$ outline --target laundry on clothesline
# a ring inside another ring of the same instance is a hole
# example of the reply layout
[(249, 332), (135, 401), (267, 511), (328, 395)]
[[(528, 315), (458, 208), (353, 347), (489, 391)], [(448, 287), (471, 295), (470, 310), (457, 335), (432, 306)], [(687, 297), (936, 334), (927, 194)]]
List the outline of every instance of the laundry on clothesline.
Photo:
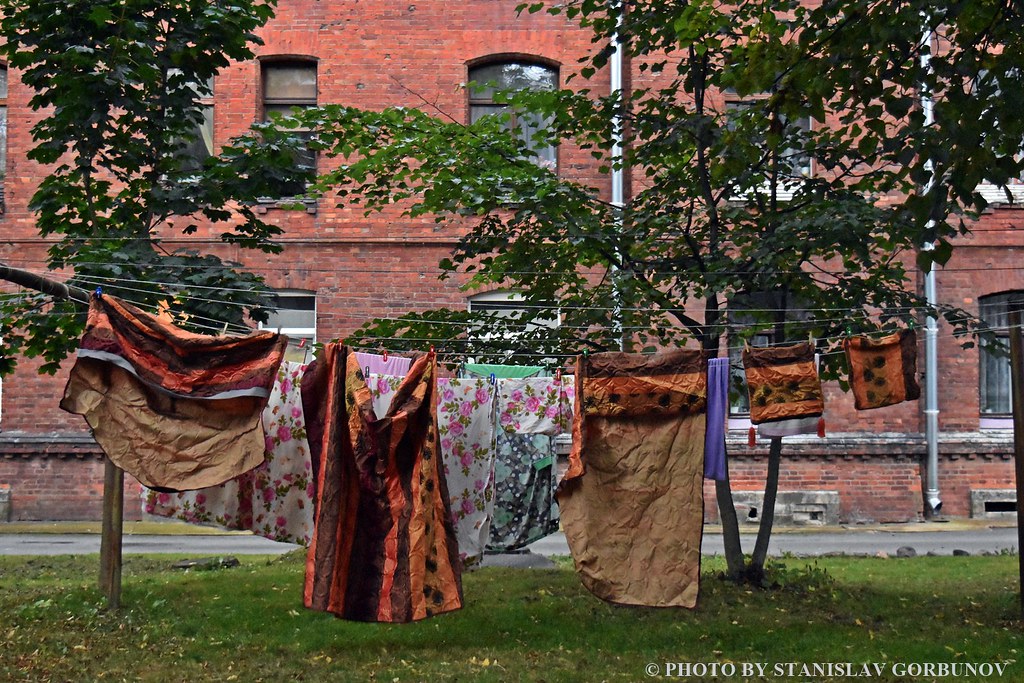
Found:
[(494, 488), (494, 510), (487, 550), (491, 552), (506, 552), (519, 549), (558, 531), (559, 515), (554, 496), (557, 480), (557, 461), (554, 449), (555, 436), (570, 431), (575, 393), (575, 380), (570, 376), (552, 378), (498, 379), (497, 418)]
[(729, 357), (708, 359), (708, 378), (705, 443), (704, 456), (704, 479), (723, 480), (727, 479), (726, 447), (726, 432), (729, 403), (729, 380), (730, 376)]
[(286, 338), (272, 332), (258, 332), (242, 337), (216, 337), (194, 334), (107, 295), (96, 295), (90, 304), (87, 326), (60, 405), (66, 411), (85, 416), (95, 438), (112, 462), (147, 486), (179, 490), (194, 489), (217, 485), (256, 467), (264, 458), (264, 435), (260, 418), (284, 355)]
[(311, 455), (317, 475), (314, 533), (308, 552), (304, 588), (304, 605), (351, 620), (402, 623), (462, 608), (461, 562), (448, 504), (448, 491), (440, 457), (436, 410), (436, 359), (433, 353), (417, 357), (395, 392), (384, 415), (374, 415), (372, 395), (357, 356), (342, 345), (328, 343), (307, 370), (301, 389)]
[[(816, 364), (814, 343), (804, 342), (788, 346), (755, 348), (745, 348), (742, 354), (749, 399), (751, 425), (808, 418), (816, 419), (815, 431), (824, 437), (824, 399)], [(749, 446), (755, 445), (755, 431), (753, 425), (749, 431)], [(797, 428), (790, 423), (790, 429)]]
[(494, 500), (495, 428), (495, 386), (482, 377), (442, 378), (437, 381), (437, 410), (440, 444), (450, 499), (450, 505), (461, 557), (467, 565), (476, 564), (482, 559), (489, 536)]
[(907, 329), (876, 339), (863, 336), (846, 338), (844, 345), (849, 368), (849, 377), (857, 411), (878, 408), (918, 399), (920, 395), (920, 388), (916, 376), (917, 338), (913, 329)]
[(284, 360), (279, 368), (276, 381), (262, 416), (265, 434), (265, 460), (253, 469), (218, 486), (173, 493), (143, 489), (143, 510), (148, 513), (198, 524), (215, 524), (229, 529), (246, 530), (275, 541), (308, 545), (312, 534), (314, 487), (300, 392), (305, 365)]
[(580, 581), (595, 595), (611, 602), (630, 605), (695, 607), (699, 589), (700, 552), (703, 523), (703, 460), (705, 440), (707, 385), (707, 361), (702, 352), (691, 350), (678, 350), (650, 356), (606, 352), (577, 360), (577, 403), (573, 426), (574, 442), (567, 474), (557, 490), (562, 522)]

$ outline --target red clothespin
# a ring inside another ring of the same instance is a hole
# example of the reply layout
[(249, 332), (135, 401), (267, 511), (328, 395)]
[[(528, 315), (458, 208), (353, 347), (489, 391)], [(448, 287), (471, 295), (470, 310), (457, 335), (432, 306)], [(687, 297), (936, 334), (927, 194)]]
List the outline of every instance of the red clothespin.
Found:
[(554, 380), (556, 385), (557, 384), (561, 384), (562, 376), (562, 369), (557, 367)]
[(298, 348), (303, 349), (301, 348), (305, 348), (306, 343), (306, 339), (301, 339), (298, 345)]
[(386, 350), (382, 350), (382, 354), (383, 362), (387, 363), (388, 359), (388, 353)]

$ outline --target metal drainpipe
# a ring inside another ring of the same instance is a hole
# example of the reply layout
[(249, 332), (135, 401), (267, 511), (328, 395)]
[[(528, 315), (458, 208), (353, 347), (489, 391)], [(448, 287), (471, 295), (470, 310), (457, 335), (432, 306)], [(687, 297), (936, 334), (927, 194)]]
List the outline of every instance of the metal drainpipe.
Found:
[[(926, 320), (925, 339), (925, 428), (927, 451), (925, 494), (925, 516), (931, 518), (938, 514), (942, 506), (940, 495), (938, 477), (938, 449), (939, 413), (937, 397), (938, 390), (937, 386), (938, 364), (937, 350), (938, 320), (933, 316), (928, 316)], [(933, 265), (925, 274), (924, 292), (927, 305), (934, 307), (937, 303), (935, 269)], [(930, 126), (934, 120), (932, 101), (928, 92), (924, 90), (921, 97), (921, 104), (926, 126)], [(928, 29), (922, 38), (922, 46), (930, 47), (932, 40), (932, 32)], [(923, 53), (921, 57), (921, 66), (927, 70), (929, 66), (930, 50)], [(921, 249), (928, 251), (934, 248), (933, 243), (924, 243)], [(929, 180), (929, 184), (925, 188), (926, 193), (930, 188), (933, 180)], [(929, 220), (928, 227), (932, 227), (935, 223)], [(931, 161), (925, 163), (931, 171)]]
[[(618, 164), (621, 160), (623, 148), (622, 116), (617, 112), (612, 119), (612, 142), (611, 153), (613, 163), (611, 173), (611, 202), (616, 212), (617, 233), (622, 231), (622, 209), (624, 205), (624, 170)], [(610, 95), (619, 96), (621, 104), (622, 86), (623, 49), (619, 39), (619, 34), (623, 21), (623, 16), (620, 12), (617, 18), (616, 32), (610, 37), (613, 50), (610, 61)], [(620, 342), (620, 351), (625, 351), (625, 341), (622, 321), (621, 298), (616, 286), (615, 293), (615, 308), (614, 319)], [(613, 283), (618, 275), (613, 275)]]

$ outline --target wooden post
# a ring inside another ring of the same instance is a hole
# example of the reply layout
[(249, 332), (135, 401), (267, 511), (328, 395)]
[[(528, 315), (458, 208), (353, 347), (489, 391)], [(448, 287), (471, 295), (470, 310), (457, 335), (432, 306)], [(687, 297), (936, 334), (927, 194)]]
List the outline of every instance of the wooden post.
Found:
[(1021, 616), (1024, 616), (1024, 516), (1021, 511), (1024, 494), (1024, 347), (1021, 336), (1021, 309), (1024, 305), (1024, 301), (1011, 301), (1009, 314), (1011, 365), (1012, 402), (1014, 434), (1015, 475), (1018, 540), (1019, 587)]
[(106, 596), (109, 609), (118, 609), (120, 604), (122, 556), (123, 516), (123, 494), (124, 472), (105, 457), (102, 533), (101, 538), (99, 588)]

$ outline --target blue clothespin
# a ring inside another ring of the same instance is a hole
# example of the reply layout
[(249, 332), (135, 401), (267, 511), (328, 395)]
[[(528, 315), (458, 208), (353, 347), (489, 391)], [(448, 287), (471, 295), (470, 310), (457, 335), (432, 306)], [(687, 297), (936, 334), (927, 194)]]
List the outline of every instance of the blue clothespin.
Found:
[(94, 293), (94, 297), (98, 299), (102, 297), (102, 287), (97, 287)]
[(491, 373), (489, 377), (489, 381), (492, 385), (496, 385), (496, 375), (495, 373)]

